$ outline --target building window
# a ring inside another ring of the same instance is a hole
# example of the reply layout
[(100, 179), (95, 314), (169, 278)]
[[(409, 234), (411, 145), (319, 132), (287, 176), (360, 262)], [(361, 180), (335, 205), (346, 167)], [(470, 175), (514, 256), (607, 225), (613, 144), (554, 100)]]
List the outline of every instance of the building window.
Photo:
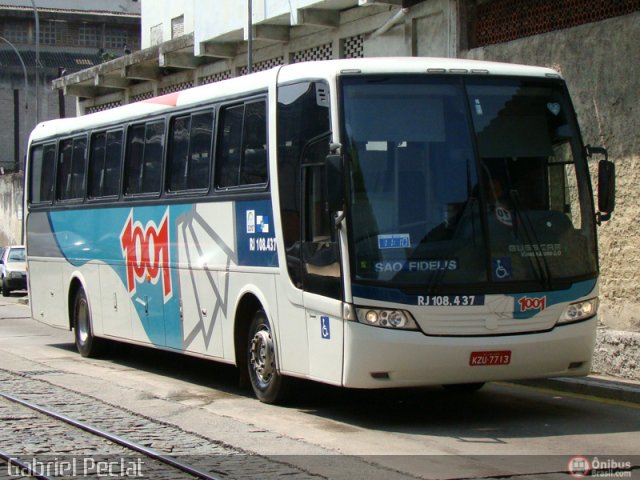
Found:
[(39, 38), (40, 44), (45, 45), (56, 45), (56, 22), (49, 22), (47, 23), (40, 23)]
[(173, 18), (171, 21), (171, 39), (176, 38), (182, 36), (184, 33), (184, 15)]
[(3, 36), (9, 41), (16, 44), (24, 44), (28, 43), (28, 23), (5, 23), (3, 30)]
[(292, 55), (292, 63), (296, 63), (308, 61), (323, 60), (327, 60), (332, 58), (333, 54), (331, 42), (326, 44), (321, 45), (304, 50), (295, 52)]
[(91, 47), (98, 47), (98, 39), (97, 30), (94, 25), (83, 24), (79, 26), (78, 37), (78, 45), (82, 46)]
[(116, 49), (123, 48), (127, 43), (127, 37), (128, 39), (127, 31), (123, 29), (113, 29), (107, 28), (105, 32), (104, 45), (105, 48), (109, 48)]
[(344, 39), (342, 44), (343, 48), (343, 58), (360, 58), (364, 57), (364, 35), (361, 34)]

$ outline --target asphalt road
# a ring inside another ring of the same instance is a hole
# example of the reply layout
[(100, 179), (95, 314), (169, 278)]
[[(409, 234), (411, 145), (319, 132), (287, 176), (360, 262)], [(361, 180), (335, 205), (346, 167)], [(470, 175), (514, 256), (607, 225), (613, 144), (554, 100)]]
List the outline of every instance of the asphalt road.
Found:
[(583, 456), (593, 464), (611, 466), (610, 458), (632, 466), (616, 472), (616, 478), (640, 478), (640, 432), (640, 405), (520, 385), (501, 383), (490, 384), (476, 394), (456, 394), (437, 388), (384, 391), (353, 391), (304, 382), (296, 383), (295, 395), (287, 406), (264, 405), (255, 400), (249, 390), (238, 388), (234, 367), (138, 347), (115, 345), (103, 359), (84, 359), (75, 352), (72, 332), (54, 329), (31, 319), (29, 308), (18, 303), (19, 295), (0, 300), (0, 369), (9, 372), (29, 373), (44, 381), (172, 425), (246, 453), (262, 455), (303, 469), (313, 478), (490, 478), (500, 475), (517, 478), (572, 478), (565, 473), (573, 457)]

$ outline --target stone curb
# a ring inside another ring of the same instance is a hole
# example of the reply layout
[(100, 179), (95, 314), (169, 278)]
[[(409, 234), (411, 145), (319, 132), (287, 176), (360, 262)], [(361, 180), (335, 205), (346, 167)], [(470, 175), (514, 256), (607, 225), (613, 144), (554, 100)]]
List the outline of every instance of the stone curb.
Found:
[(510, 382), (516, 384), (549, 389), (561, 392), (575, 393), (585, 395), (614, 400), (640, 404), (640, 383), (636, 382), (592, 375), (585, 377), (564, 377), (536, 380), (529, 380)]

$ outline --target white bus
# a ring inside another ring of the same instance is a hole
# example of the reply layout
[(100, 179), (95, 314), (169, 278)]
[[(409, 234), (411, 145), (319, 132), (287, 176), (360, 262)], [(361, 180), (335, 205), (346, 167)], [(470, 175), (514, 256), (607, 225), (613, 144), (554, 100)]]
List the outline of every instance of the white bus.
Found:
[(598, 309), (596, 223), (609, 217), (614, 203), (612, 162), (601, 160), (599, 212), (595, 211), (586, 157), (606, 151), (583, 145), (565, 83), (555, 71), (544, 68), (451, 59), (399, 58), (328, 61), (289, 65), (72, 119), (53, 120), (37, 126), (30, 138), (26, 186), (26, 234), (32, 315), (51, 325), (74, 330), (77, 347), (82, 356), (95, 356), (108, 338), (235, 364), (262, 402), (281, 401), (292, 376), (357, 389), (443, 384), (471, 390), (493, 380), (585, 375), (590, 371)]

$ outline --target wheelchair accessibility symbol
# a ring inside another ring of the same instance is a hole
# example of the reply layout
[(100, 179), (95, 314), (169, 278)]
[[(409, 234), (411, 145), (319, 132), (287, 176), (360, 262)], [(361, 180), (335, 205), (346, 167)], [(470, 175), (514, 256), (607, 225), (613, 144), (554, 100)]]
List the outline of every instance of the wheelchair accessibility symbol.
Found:
[(492, 265), (493, 279), (497, 281), (503, 281), (512, 279), (512, 269), (511, 258), (507, 257), (492, 258)]
[(328, 316), (321, 316), (321, 335), (323, 339), (330, 339), (330, 321)]

